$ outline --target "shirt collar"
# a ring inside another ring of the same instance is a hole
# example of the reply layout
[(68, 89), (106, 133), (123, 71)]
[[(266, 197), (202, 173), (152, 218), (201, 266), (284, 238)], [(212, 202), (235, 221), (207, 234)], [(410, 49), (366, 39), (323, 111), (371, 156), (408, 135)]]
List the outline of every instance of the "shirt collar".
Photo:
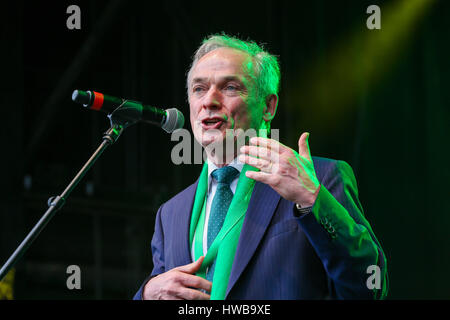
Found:
[[(208, 159), (207, 161), (208, 165), (208, 192), (209, 192), (212, 180), (212, 178), (211, 174), (215, 169), (219, 169), (218, 168), (213, 162)], [(228, 165), (233, 167), (239, 171), (239, 173), (242, 171), (244, 164), (237, 159), (239, 158), (235, 158), (232, 162), (228, 164)], [(238, 174), (237, 179), (239, 176)]]

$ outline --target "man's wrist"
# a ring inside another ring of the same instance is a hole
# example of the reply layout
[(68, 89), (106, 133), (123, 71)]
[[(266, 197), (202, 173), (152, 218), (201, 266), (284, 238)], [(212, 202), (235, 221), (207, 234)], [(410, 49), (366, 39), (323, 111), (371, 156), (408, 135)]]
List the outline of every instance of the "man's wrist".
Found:
[(158, 276), (159, 275), (153, 275), (149, 277), (148, 277), (145, 282), (145, 283), (142, 288), (141, 293), (141, 300), (151, 300), (147, 297), (144, 297), (145, 291), (146, 293), (146, 288), (150, 281), (154, 278)]
[(296, 200), (290, 200), (292, 201), (297, 204), (298, 204), (299, 208), (303, 208), (312, 207), (314, 204), (317, 198), (320, 191), (321, 185), (321, 183), (317, 188), (314, 193), (304, 194), (299, 195), (295, 198), (294, 199)]

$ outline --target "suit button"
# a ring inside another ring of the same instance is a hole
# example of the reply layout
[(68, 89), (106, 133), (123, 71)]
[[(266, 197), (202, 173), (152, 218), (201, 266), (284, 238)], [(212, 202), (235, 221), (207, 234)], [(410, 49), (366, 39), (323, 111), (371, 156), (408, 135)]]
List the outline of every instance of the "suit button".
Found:
[(337, 236), (336, 232), (334, 228), (335, 227), (330, 226), (330, 229), (329, 227), (328, 231), (332, 239), (335, 239)]
[(337, 237), (336, 232), (334, 228), (325, 216), (320, 219), (320, 223), (330, 235), (332, 239), (335, 239)]

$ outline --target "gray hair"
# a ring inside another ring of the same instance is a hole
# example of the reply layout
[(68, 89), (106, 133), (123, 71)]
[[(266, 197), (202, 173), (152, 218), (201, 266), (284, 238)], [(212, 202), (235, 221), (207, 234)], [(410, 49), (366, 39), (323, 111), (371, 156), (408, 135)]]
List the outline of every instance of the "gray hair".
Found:
[(187, 75), (187, 82), (186, 84), (189, 97), (189, 86), (191, 78), (191, 74), (193, 69), (196, 64), (203, 56), (212, 51), (219, 48), (230, 48), (239, 50), (245, 52), (252, 58), (253, 64), (254, 78), (259, 99), (264, 99), (273, 94), (278, 95), (280, 78), (280, 69), (277, 57), (266, 52), (263, 47), (252, 41), (245, 41), (222, 33), (222, 34), (211, 35), (203, 40), (202, 45), (198, 48), (193, 57), (193, 61)]

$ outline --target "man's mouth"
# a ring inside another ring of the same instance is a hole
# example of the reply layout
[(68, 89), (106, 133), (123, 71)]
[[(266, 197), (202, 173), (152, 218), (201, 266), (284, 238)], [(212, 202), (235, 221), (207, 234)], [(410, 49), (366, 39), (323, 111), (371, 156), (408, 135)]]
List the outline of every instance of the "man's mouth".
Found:
[(225, 121), (223, 118), (219, 117), (213, 117), (209, 118), (206, 118), (201, 121), (201, 125), (203, 129), (208, 130), (212, 129), (216, 129), (220, 128)]

